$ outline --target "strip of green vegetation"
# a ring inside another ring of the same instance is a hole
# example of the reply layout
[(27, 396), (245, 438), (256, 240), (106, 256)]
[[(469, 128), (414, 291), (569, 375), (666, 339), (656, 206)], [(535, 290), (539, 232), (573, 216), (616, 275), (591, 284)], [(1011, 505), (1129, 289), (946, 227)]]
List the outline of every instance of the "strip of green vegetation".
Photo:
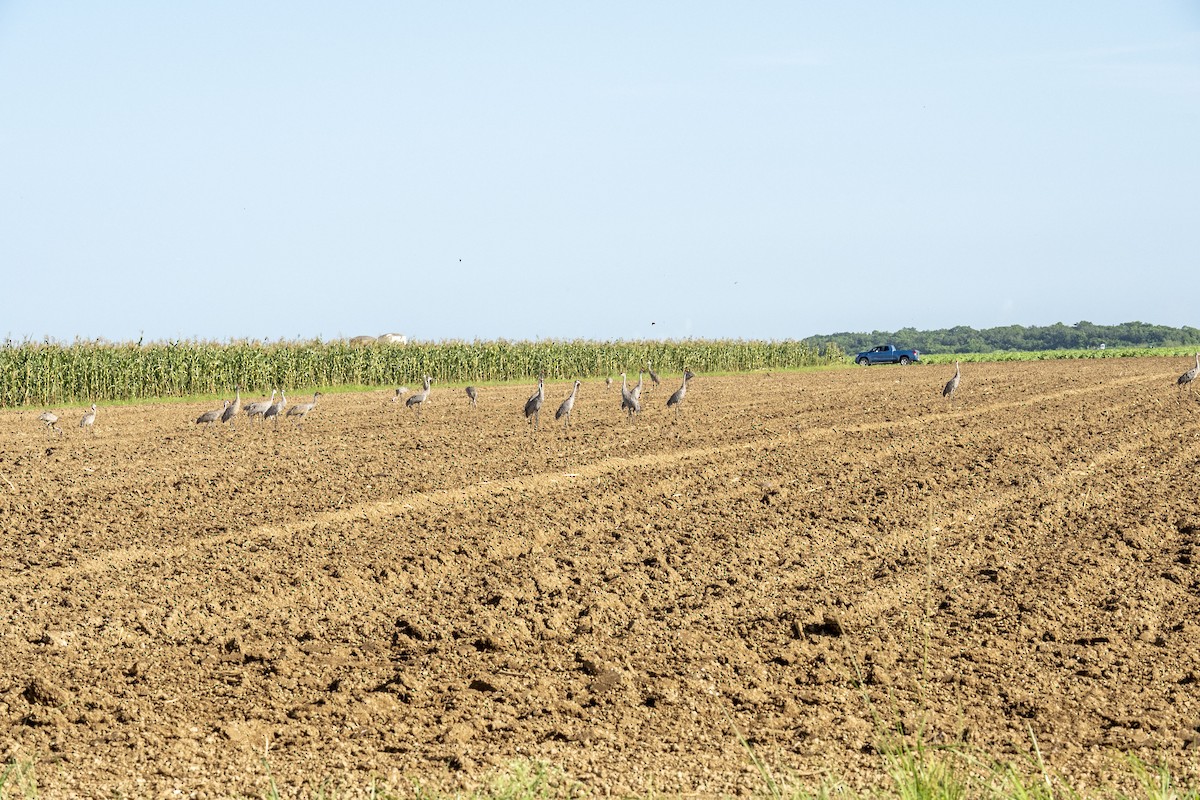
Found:
[(681, 374), (684, 367), (704, 373), (803, 368), (840, 362), (841, 351), (822, 353), (798, 341), (687, 340), (598, 342), (580, 341), (509, 342), (505, 341), (352, 345), (347, 342), (245, 342), (220, 344), (191, 341), (145, 344), (116, 344), (100, 342), (6, 344), (0, 347), (0, 407), (57, 405), (162, 398), (227, 396), (239, 384), (244, 394), (267, 393), (274, 388), (415, 385), (428, 373), (444, 384), (530, 380), (543, 373), (549, 380), (589, 379), (636, 372), (650, 364), (662, 374)]
[[(143, 345), (91, 342), (0, 345), (0, 407), (86, 405), (90, 403), (200, 401), (228, 397), (239, 384), (245, 396), (268, 393), (273, 388), (302, 392), (359, 391), (383, 386), (418, 385), (425, 374), (434, 375), (442, 386), (532, 381), (541, 373), (551, 380), (595, 379), (629, 373), (630, 377), (650, 363), (662, 376), (680, 374), (685, 366), (705, 375), (821, 369), (849, 365), (850, 361), (835, 344), (822, 351), (798, 341), (686, 340), (623, 342), (553, 341), (529, 342), (461, 342), (355, 346), (345, 342), (247, 342), (220, 344), (193, 341)], [(1124, 348), (922, 354), (920, 363), (979, 362), (1192, 355), (1195, 348), (1190, 347)]]
[(1151, 357), (1172, 357), (1193, 356), (1197, 348), (1193, 347), (1131, 347), (1125, 348), (1044, 350), (1040, 351), (1000, 351), (984, 353), (945, 353), (929, 354), (922, 352), (919, 363), (932, 364), (951, 364), (956, 360), (966, 363), (1055, 360), (1072, 359), (1097, 359)]
[[(827, 779), (818, 785), (805, 784), (786, 773), (777, 775), (748, 747), (749, 757), (761, 780), (755, 796), (777, 800), (894, 800), (1099, 800), (1200, 800), (1200, 787), (1178, 783), (1167, 764), (1150, 765), (1131, 755), (1113, 757), (1113, 785), (1087, 790), (1072, 786), (1046, 767), (1036, 749), (1025, 767), (981, 756), (964, 749), (930, 747), (921, 744), (881, 748), (880, 783), (875, 789), (856, 790), (843, 780)], [(374, 782), (362, 787), (348, 786), (327, 779), (311, 791), (286, 795), (319, 800), (348, 800), (352, 798), (438, 800), (467, 797), (473, 800), (565, 800), (606, 794), (604, 787), (590, 787), (541, 762), (521, 761), (494, 775), (483, 787), (468, 794), (450, 794), (429, 788), (417, 781), (407, 786)], [(12, 761), (0, 774), (0, 800), (37, 797), (39, 792), (33, 763)], [(262, 797), (266, 800), (277, 800), (284, 795), (265, 766), (269, 787)], [(652, 791), (646, 798), (670, 796)], [(219, 787), (212, 791), (224, 797)]]

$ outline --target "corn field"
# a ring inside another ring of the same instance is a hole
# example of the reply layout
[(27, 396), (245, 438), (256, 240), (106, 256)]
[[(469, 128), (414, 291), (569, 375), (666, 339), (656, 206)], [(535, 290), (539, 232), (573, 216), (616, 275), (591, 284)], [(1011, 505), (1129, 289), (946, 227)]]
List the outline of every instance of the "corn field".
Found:
[(533, 379), (540, 373), (550, 380), (601, 378), (627, 372), (633, 376), (649, 362), (661, 374), (680, 374), (685, 366), (699, 373), (801, 368), (840, 362), (843, 354), (834, 346), (825, 354), (799, 341), (690, 340), (676, 341), (557, 341), (511, 342), (495, 341), (352, 345), (347, 342), (211, 343), (192, 341), (144, 344), (118, 344), (99, 342), (3, 344), (0, 348), (0, 406), (9, 407), (229, 394), (239, 384), (246, 393), (325, 387), (418, 384), (426, 373), (443, 383), (483, 383)]

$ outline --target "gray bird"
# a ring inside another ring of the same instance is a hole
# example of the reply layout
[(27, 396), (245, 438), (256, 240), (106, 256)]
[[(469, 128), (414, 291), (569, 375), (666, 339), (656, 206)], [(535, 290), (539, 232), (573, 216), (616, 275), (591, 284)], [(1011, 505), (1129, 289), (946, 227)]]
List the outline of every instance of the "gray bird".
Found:
[(685, 368), (685, 370), (681, 387), (670, 396), (667, 401), (667, 407), (675, 406), (677, 414), (686, 395), (687, 383), (689, 379), (694, 378), (694, 374), (689, 370)]
[(221, 423), (229, 422), (232, 429), (234, 426), (234, 420), (241, 410), (240, 385), (235, 387), (236, 395), (234, 402), (225, 408), (221, 416)]
[(395, 394), (391, 400), (392, 404), (398, 402), (402, 397), (405, 394), (410, 390), (406, 387), (402, 386), (395, 390)]
[(230, 401), (224, 399), (222, 408), (205, 412), (196, 419), (196, 424), (208, 424), (216, 422), (220, 420), (224, 412), (230, 406)]
[(266, 419), (273, 418), (276, 429), (277, 428), (280, 415), (286, 407), (287, 403), (286, 396), (283, 390), (280, 390), (280, 400), (274, 403), (264, 412), (263, 417), (264, 424)]
[(540, 419), (540, 410), (544, 402), (544, 376), (539, 375), (538, 387), (536, 392), (527, 400), (524, 406), (524, 414), (528, 421), (532, 417), (533, 426), (536, 431), (538, 427)]
[(273, 389), (270, 398), (264, 401), (258, 401), (247, 405), (245, 409), (248, 417), (252, 421), (256, 416), (261, 418), (265, 421), (265, 412), (274, 404), (275, 396), (278, 391)]
[(477, 389), (473, 386), (467, 386), (465, 390), (466, 395), (469, 399), (471, 407), (475, 407), (477, 404)]
[(63, 431), (57, 424), (59, 420), (59, 417), (51, 412), (47, 411), (39, 415), (38, 419), (46, 425), (48, 429), (48, 432), (57, 432), (58, 436), (63, 436)]
[(97, 406), (93, 403), (91, 406), (90, 411), (84, 414), (80, 421), (80, 428), (90, 428), (94, 434), (94, 424), (96, 417)]
[(606, 388), (611, 389), (613, 385), (613, 378), (610, 376), (606, 378)]
[(1181, 390), (1184, 385), (1188, 386), (1189, 392), (1192, 391), (1192, 385), (1200, 372), (1200, 353), (1196, 353), (1196, 366), (1179, 376), (1177, 384)]
[(636, 385), (630, 392), (635, 400), (640, 404), (640, 396), (643, 389), (643, 372), (639, 370), (639, 377), (638, 382)]
[(622, 396), (621, 409), (628, 411), (630, 418), (636, 413), (640, 413), (641, 409), (639, 400), (627, 386), (627, 377), (626, 373), (621, 373), (622, 380), (621, 393)]
[(952, 397), (958, 388), (961, 376), (959, 362), (960, 361), (955, 360), (956, 370), (954, 375), (945, 385), (943, 391), (943, 397)]
[(576, 398), (578, 390), (581, 385), (581, 381), (576, 380), (571, 395), (562, 402), (555, 414), (555, 419), (564, 418), (564, 431), (569, 425), (570, 417)]
[(432, 380), (431, 376), (426, 375), (424, 378), (423, 390), (407, 398), (406, 403), (406, 407), (414, 407), (417, 418), (419, 419), (423, 405), (427, 400), (429, 396)]
[(298, 429), (309, 412), (310, 412), (316, 407), (319, 397), (323, 395), (319, 392), (314, 392), (312, 403), (299, 404), (292, 406), (287, 412), (286, 416), (291, 417), (296, 417), (296, 424)]
[(656, 373), (653, 371), (652, 366), (650, 362), (648, 362), (647, 367), (647, 371), (649, 375), (654, 386), (657, 387), (660, 385), (660, 380)]

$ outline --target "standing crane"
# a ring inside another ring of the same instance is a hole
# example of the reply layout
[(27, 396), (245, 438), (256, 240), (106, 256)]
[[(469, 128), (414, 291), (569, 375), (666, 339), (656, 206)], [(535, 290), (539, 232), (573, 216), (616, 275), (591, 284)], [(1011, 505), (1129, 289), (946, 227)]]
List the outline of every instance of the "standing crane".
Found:
[(316, 407), (319, 397), (323, 395), (319, 392), (314, 392), (312, 403), (298, 404), (293, 406), (287, 412), (287, 417), (297, 417), (296, 424), (298, 429), (308, 413)]
[(608, 376), (605, 381), (607, 389), (611, 390), (614, 381), (612, 377)]
[(538, 386), (537, 390), (526, 402), (524, 406), (524, 414), (527, 420), (532, 419), (534, 430), (538, 430), (540, 418), (540, 410), (544, 402), (544, 376), (539, 374)]
[(465, 392), (470, 402), (471, 407), (477, 407), (477, 389), (473, 386), (466, 386)]
[(57, 424), (60, 418), (51, 412), (46, 411), (39, 415), (38, 419), (47, 426), (49, 432), (56, 432), (60, 437), (64, 434), (62, 430)]
[(943, 396), (946, 397), (951, 398), (957, 390), (960, 382), (961, 375), (959, 361), (955, 360), (956, 370), (954, 375), (945, 385), (943, 391)]
[(1193, 383), (1200, 372), (1200, 353), (1196, 353), (1196, 366), (1179, 376), (1177, 380), (1177, 384), (1180, 389), (1184, 386), (1188, 386), (1189, 393), (1192, 391)]
[(407, 398), (405, 406), (414, 408), (417, 419), (420, 419), (421, 413), (421, 409), (429, 396), (432, 380), (431, 376), (425, 375), (422, 391), (418, 392)]
[(562, 402), (555, 414), (555, 419), (564, 418), (564, 431), (569, 427), (570, 416), (575, 402), (578, 390), (582, 382), (576, 379), (571, 395)]
[(647, 371), (650, 377), (653, 384), (656, 388), (660, 385), (660, 380), (656, 373), (652, 370), (652, 365), (649, 361), (647, 364)]
[(246, 406), (246, 413), (251, 421), (257, 416), (261, 418), (265, 423), (265, 413), (274, 403), (277, 390), (273, 389), (269, 400), (255, 402)]
[(234, 402), (226, 407), (221, 416), (221, 423), (229, 422), (231, 430), (234, 426), (234, 421), (237, 415), (241, 410), (240, 385), (235, 387), (236, 395)]
[(395, 390), (395, 395), (392, 397), (390, 402), (395, 403), (399, 401), (409, 390), (407, 387), (403, 386), (399, 387)]
[(678, 412), (686, 395), (687, 383), (689, 379), (694, 378), (694, 374), (685, 367), (682, 384), (680, 388), (673, 393), (667, 400), (667, 408), (674, 406)]
[(230, 401), (224, 399), (222, 408), (204, 412), (196, 420), (196, 424), (210, 424), (220, 420), (224, 412), (230, 406)]
[(633, 397), (638, 403), (640, 407), (640, 397), (643, 387), (643, 372), (639, 370), (639, 377), (638, 382), (634, 388), (630, 390)]
[(90, 429), (94, 435), (94, 424), (96, 417), (97, 405), (93, 403), (89, 411), (83, 415), (80, 421), (80, 427)]
[(274, 418), (274, 424), (277, 430), (278, 426), (279, 416), (286, 407), (287, 403), (286, 396), (283, 390), (280, 390), (280, 400), (272, 404), (264, 413), (263, 417), (264, 425), (267, 418)]
[(638, 397), (631, 391), (627, 388), (627, 377), (626, 373), (621, 373), (622, 380), (621, 393), (622, 397), (621, 410), (627, 410), (631, 419), (634, 413), (640, 413), (641, 409)]

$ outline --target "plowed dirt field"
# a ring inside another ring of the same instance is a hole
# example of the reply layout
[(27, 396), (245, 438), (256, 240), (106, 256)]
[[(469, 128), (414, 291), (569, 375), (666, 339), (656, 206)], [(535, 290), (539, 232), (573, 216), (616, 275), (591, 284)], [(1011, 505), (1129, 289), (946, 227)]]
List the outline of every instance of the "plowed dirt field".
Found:
[(262, 796), (272, 777), (287, 795), (328, 778), (336, 785), (473, 786), (525, 758), (551, 763), (595, 793), (740, 793), (765, 789), (738, 732), (776, 773), (804, 783), (831, 775), (861, 786), (883, 781), (880, 732), (889, 728), (1022, 763), (1036, 741), (1051, 771), (1081, 788), (1104, 784), (1128, 751), (1151, 763), (1167, 757), (1177, 779), (1200, 780), (1200, 396), (1175, 390), (1185, 359), (1118, 359), (967, 366), (952, 402), (940, 395), (952, 368), (921, 366), (694, 379), (679, 415), (664, 406), (679, 377), (647, 390), (640, 419), (621, 415), (618, 389), (585, 382), (568, 432), (552, 416), (570, 384), (552, 384), (536, 434), (520, 414), (532, 386), (483, 387), (475, 410), (460, 389), (434, 387), (421, 421), (385, 392), (325, 396), (304, 424), (205, 428), (192, 421), (213, 404), (101, 407), (92, 433), (74, 426), (82, 411), (67, 410), (61, 439), (37, 423), (38, 409), (0, 413), (0, 759), (34, 765), (40, 796)]

